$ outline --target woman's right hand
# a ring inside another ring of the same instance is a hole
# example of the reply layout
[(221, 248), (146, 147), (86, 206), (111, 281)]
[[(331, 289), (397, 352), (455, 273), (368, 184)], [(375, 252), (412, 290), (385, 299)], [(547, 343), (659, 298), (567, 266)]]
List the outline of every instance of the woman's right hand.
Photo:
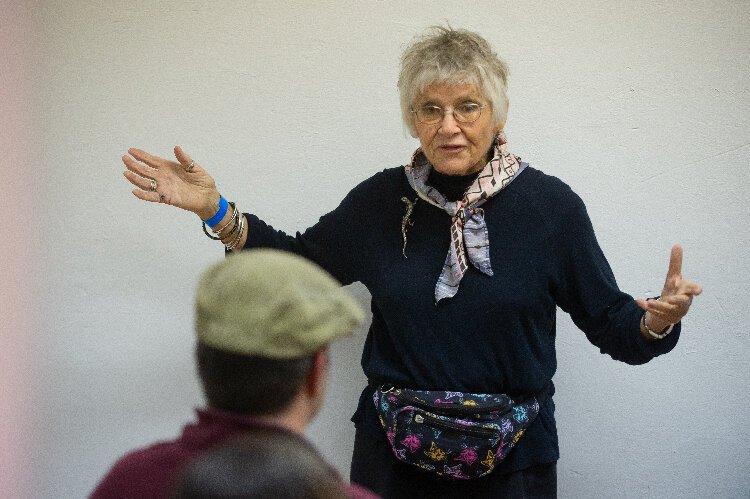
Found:
[(195, 163), (180, 147), (176, 145), (174, 152), (177, 161), (173, 161), (153, 155), (139, 149), (133, 148), (128, 149), (128, 155), (124, 155), (122, 159), (127, 169), (123, 174), (136, 188), (131, 192), (138, 198), (147, 201), (168, 204), (195, 213), (203, 220), (211, 218), (218, 210), (220, 196), (213, 179), (199, 164)]

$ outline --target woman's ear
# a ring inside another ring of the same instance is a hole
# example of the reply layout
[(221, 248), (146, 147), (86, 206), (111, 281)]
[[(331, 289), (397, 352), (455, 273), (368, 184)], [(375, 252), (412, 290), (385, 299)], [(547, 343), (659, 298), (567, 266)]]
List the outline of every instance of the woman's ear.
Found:
[(502, 131), (503, 131), (504, 128), (507, 121), (508, 112), (509, 108), (509, 100), (506, 99), (506, 105), (505, 114), (504, 116), (497, 125), (495, 129), (496, 130), (496, 134)]

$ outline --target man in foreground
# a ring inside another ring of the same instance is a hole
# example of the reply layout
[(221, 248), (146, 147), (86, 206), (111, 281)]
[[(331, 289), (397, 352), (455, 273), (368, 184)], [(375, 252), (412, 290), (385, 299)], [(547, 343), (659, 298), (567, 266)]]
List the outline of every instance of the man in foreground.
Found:
[[(273, 250), (254, 250), (231, 256), (209, 268), (200, 280), (196, 300), (197, 366), (208, 408), (197, 410), (198, 421), (185, 426), (181, 435), (175, 440), (163, 442), (130, 453), (119, 460), (91, 494), (93, 499), (122, 497), (165, 498), (170, 496), (183, 471), (192, 460), (217, 445), (260, 429), (269, 429), (301, 435), (317, 413), (324, 399), (329, 363), (328, 344), (339, 336), (352, 335), (362, 319), (362, 313), (356, 304), (330, 275), (310, 262), (294, 255)], [(347, 493), (354, 498), (372, 498), (376, 496), (361, 488), (341, 483)]]

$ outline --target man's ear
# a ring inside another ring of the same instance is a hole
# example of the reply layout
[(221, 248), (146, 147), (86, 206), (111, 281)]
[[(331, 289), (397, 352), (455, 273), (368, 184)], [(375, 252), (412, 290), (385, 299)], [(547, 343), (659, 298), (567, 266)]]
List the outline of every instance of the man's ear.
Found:
[(324, 397), (328, 379), (329, 371), (329, 356), (328, 347), (326, 346), (314, 354), (313, 361), (308, 377), (306, 385), (306, 389), (309, 396), (314, 399), (320, 398), (321, 402)]

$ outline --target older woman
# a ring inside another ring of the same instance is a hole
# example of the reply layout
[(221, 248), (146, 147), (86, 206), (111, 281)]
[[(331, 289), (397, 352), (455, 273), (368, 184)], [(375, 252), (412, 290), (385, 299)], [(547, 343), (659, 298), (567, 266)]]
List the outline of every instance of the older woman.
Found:
[[(127, 179), (138, 188), (132, 192), (141, 199), (170, 204), (196, 213), (230, 251), (264, 246), (286, 249), (316, 261), (345, 284), (360, 280), (372, 294), (372, 319), (361, 362), (370, 384), (364, 388), (354, 420), (356, 433), (351, 479), (387, 497), (554, 497), (556, 493), (556, 461), (559, 457), (551, 379), (555, 372), (555, 307), (565, 310), (592, 343), (617, 360), (637, 365), (673, 349), (680, 335), (680, 322), (701, 287), (681, 277), (681, 248), (673, 248), (666, 281), (659, 300), (635, 300), (620, 290), (600, 248), (582, 200), (564, 183), (524, 163), (509, 151), (503, 132), (508, 106), (506, 92), (507, 68), (483, 38), (472, 32), (436, 27), (412, 43), (403, 53), (399, 87), (404, 123), (420, 144), (407, 165), (378, 172), (352, 190), (337, 208), (296, 238), (275, 230), (254, 215), (242, 213), (218, 194), (212, 178), (179, 147), (175, 148), (176, 163), (132, 148), (124, 158)], [(398, 397), (409, 392), (415, 404), (435, 407), (435, 413), (412, 412), (395, 430), (393, 420), (409, 405)], [(480, 407), (490, 399), (497, 404), (478, 415), (440, 413), (440, 405)], [(480, 429), (495, 431), (489, 450), (476, 440)], [(435, 425), (419, 428), (428, 414)]]

